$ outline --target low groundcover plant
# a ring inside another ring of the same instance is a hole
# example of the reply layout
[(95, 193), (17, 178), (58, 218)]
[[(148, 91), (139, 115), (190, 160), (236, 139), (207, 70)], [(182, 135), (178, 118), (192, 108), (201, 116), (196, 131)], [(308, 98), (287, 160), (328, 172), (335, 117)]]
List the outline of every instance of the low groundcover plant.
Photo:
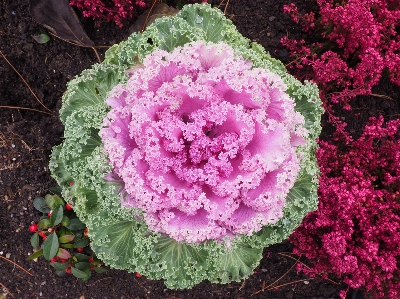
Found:
[(95, 65), (70, 82), (64, 96), (60, 117), (65, 126), (65, 142), (53, 149), (50, 166), (53, 175), (63, 190), (63, 197), (73, 205), (78, 217), (88, 226), (92, 250), (109, 267), (140, 273), (152, 279), (164, 279), (168, 288), (189, 288), (205, 279), (223, 283), (244, 279), (250, 275), (261, 259), (263, 248), (287, 238), (300, 223), (306, 214), (317, 208), (318, 167), (315, 158), (316, 140), (320, 132), (321, 104), (316, 86), (308, 82), (303, 85), (288, 73), (280, 62), (270, 57), (262, 47), (241, 36), (231, 22), (218, 10), (206, 5), (186, 5), (176, 16), (158, 19), (141, 34), (133, 34), (125, 41), (108, 50), (103, 63)]
[(123, 27), (123, 22), (124, 20), (133, 18), (134, 15), (137, 15), (137, 10), (146, 7), (148, 1), (136, 0), (114, 0), (110, 1), (106, 0), (70, 0), (70, 4), (79, 8), (82, 12), (84, 17), (96, 19), (99, 22), (107, 22), (114, 21), (118, 26)]
[(321, 91), (321, 96), (324, 101), (343, 104), (343, 108), (350, 109), (349, 100), (359, 95), (368, 95), (372, 93), (372, 87), (376, 85), (385, 72), (392, 83), (400, 85), (400, 42), (399, 38), (400, 14), (400, 2), (395, 0), (348, 0), (344, 1), (332, 0), (317, 0), (318, 12), (313, 12), (301, 14), (293, 3), (284, 6), (284, 11), (290, 14), (295, 22), (299, 22), (303, 26), (303, 30), (309, 34), (315, 42), (309, 43), (304, 40), (297, 41), (282, 37), (282, 42), (291, 52), (290, 56), (294, 59), (291, 67), (295, 67), (296, 77), (304, 77), (317, 83)]
[[(84, 281), (88, 280), (91, 275), (91, 271), (95, 271), (101, 273), (105, 271), (100, 260), (97, 259), (90, 247), (90, 242), (87, 236), (87, 230), (86, 225), (77, 218), (72, 206), (64, 201), (59, 195), (59, 188), (50, 188), (54, 194), (47, 194), (45, 198), (39, 197), (34, 199), (33, 203), (35, 208), (42, 213), (39, 223), (30, 224), (29, 229), (33, 234), (30, 241), (35, 252), (28, 258), (31, 260), (42, 256), (49, 261), (51, 266), (55, 268), (57, 275), (62, 276), (67, 274), (71, 274)], [(74, 183), (70, 182), (71, 186)]]
[[(298, 229), (291, 235), (290, 240), (295, 246), (294, 253), (303, 254), (314, 261), (313, 268), (302, 269), (311, 274), (334, 274), (353, 288), (363, 288), (375, 298), (385, 298), (396, 299), (400, 297), (399, 249), (400, 235), (399, 229), (400, 225), (400, 143), (399, 138), (400, 120), (392, 120), (384, 124), (383, 116), (376, 118), (372, 118), (365, 128), (362, 136), (355, 141), (344, 131), (337, 131), (335, 141), (321, 141), (317, 156), (321, 171), (319, 191), (319, 205), (318, 210), (307, 215)], [(345, 291), (340, 296), (345, 298)], [(344, 140), (351, 141), (345, 144)]]

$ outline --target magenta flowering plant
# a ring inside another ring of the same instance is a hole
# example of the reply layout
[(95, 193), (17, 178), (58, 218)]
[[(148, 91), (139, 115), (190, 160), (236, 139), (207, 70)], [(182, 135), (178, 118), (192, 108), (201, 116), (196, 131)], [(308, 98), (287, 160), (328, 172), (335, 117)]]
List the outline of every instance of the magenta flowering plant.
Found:
[[(312, 269), (302, 269), (309, 274), (334, 274), (352, 288), (362, 288), (377, 298), (397, 299), (400, 295), (400, 275), (399, 271), (400, 250), (399, 246), (400, 240), (400, 140), (400, 120), (389, 121), (383, 126), (383, 117), (371, 119), (369, 124), (365, 127), (363, 135), (355, 141), (344, 131), (337, 131), (335, 141), (321, 141), (317, 156), (321, 171), (318, 210), (309, 214), (291, 236), (290, 240), (295, 246), (294, 253), (303, 254), (314, 261)], [(345, 298), (345, 291), (340, 295)]]
[(304, 144), (307, 131), (304, 127), (304, 117), (294, 110), (294, 101), (285, 92), (287, 88), (280, 77), (264, 69), (252, 67), (252, 63), (234, 55), (233, 49), (225, 43), (211, 44), (198, 41), (177, 48), (172, 52), (157, 50), (143, 60), (143, 65), (128, 71), (131, 75), (127, 83), (115, 87), (106, 101), (111, 108), (100, 132), (105, 150), (113, 167), (113, 173), (123, 181), (126, 194), (123, 200), (123, 206), (138, 208), (144, 211), (144, 219), (151, 230), (166, 234), (178, 241), (201, 242), (210, 239), (219, 239), (232, 234), (252, 234), (268, 224), (275, 223), (282, 217), (285, 198), (294, 184), (300, 169), (299, 157), (296, 153), (296, 146)]
[(393, 0), (348, 0), (344, 1), (330, 0), (316, 0), (319, 8), (318, 14), (310, 13), (301, 14), (293, 3), (284, 7), (284, 11), (290, 14), (295, 22), (301, 23), (304, 31), (319, 41), (310, 44), (303, 40), (299, 41), (291, 40), (286, 37), (282, 38), (282, 44), (290, 50), (290, 55), (293, 60), (291, 66), (296, 73), (296, 77), (304, 77), (317, 83), (321, 91), (321, 97), (328, 102), (344, 104), (344, 108), (349, 109), (349, 100), (358, 95), (372, 94), (371, 88), (378, 83), (383, 72), (387, 72), (391, 82), (400, 85), (400, 48), (399, 33), (396, 29), (400, 24), (400, 2)]
[[(91, 18), (100, 23), (107, 22), (113, 22), (120, 27), (124, 27), (124, 22), (133, 18), (138, 15), (138, 10), (142, 11), (152, 5), (154, 1), (144, 0), (69, 0), (70, 4), (79, 8), (82, 12), (84, 17)], [(184, 4), (195, 3), (204, 3), (208, 0), (174, 0), (173, 5), (178, 8), (181, 8)]]
[(318, 168), (315, 157), (322, 110), (317, 87), (309, 82), (303, 84), (287, 73), (284, 66), (265, 52), (263, 48), (240, 35), (232, 23), (219, 10), (207, 5), (186, 5), (177, 15), (158, 19), (141, 33), (131, 35), (127, 40), (108, 49), (103, 63), (94, 66), (69, 83), (59, 115), (65, 126), (64, 142), (53, 149), (50, 166), (53, 176), (62, 188), (64, 198), (73, 205), (77, 216), (87, 225), (93, 251), (108, 266), (142, 274), (152, 279), (164, 279), (168, 288), (188, 288), (204, 280), (220, 283), (239, 281), (251, 275), (261, 259), (264, 247), (280, 242), (289, 236), (309, 211), (316, 209)]
[(100, 22), (115, 22), (118, 26), (123, 27), (123, 21), (127, 19), (131, 19), (137, 13), (137, 9), (142, 9), (146, 7), (148, 1), (136, 0), (114, 0), (110, 1), (104, 0), (70, 0), (70, 4), (79, 8), (82, 12), (84, 17), (92, 18)]

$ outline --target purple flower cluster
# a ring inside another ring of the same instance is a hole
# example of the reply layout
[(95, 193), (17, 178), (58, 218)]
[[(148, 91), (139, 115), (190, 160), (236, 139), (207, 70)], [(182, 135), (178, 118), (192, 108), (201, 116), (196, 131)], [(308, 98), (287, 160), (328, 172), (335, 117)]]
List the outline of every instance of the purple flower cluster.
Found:
[(400, 143), (400, 120), (389, 121), (383, 127), (383, 117), (371, 119), (363, 134), (358, 140), (348, 143), (342, 140), (351, 141), (351, 137), (343, 131), (337, 131), (336, 138), (333, 142), (320, 141), (320, 148), (317, 153), (321, 173), (319, 190), (319, 205), (318, 210), (309, 214), (290, 238), (295, 247), (295, 253), (304, 255), (314, 261), (313, 269), (302, 269), (312, 275), (333, 273), (352, 288), (362, 288), (380, 298), (400, 299)]
[(70, 0), (70, 4), (79, 8), (82, 12), (84, 16), (88, 18), (90, 17), (98, 21), (103, 22), (108, 22), (112, 21), (122, 28), (123, 25), (123, 20), (132, 18), (136, 12), (136, 8), (143, 8), (147, 5), (145, 1), (139, 0), (114, 0), (110, 1), (100, 0)]
[(348, 100), (358, 95), (371, 94), (371, 89), (380, 79), (383, 71), (387, 68), (391, 82), (400, 85), (400, 36), (398, 30), (400, 23), (400, 2), (396, 0), (349, 0), (340, 2), (333, 0), (316, 0), (319, 7), (319, 16), (316, 20), (314, 13), (300, 14), (294, 4), (284, 5), (284, 11), (290, 14), (295, 22), (299, 22), (303, 25), (303, 29), (315, 37), (322, 38), (323, 42), (308, 44), (304, 41), (289, 40), (286, 36), (280, 42), (290, 50), (294, 62), (291, 67), (297, 68), (297, 78), (307, 73), (306, 78), (315, 81), (320, 88), (322, 99), (328, 100), (334, 103), (341, 103), (349, 110)]

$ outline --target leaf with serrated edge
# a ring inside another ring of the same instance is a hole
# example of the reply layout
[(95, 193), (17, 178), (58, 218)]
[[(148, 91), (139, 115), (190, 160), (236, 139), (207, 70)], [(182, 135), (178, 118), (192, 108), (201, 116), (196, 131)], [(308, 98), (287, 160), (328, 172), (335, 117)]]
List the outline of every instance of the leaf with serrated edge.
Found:
[(34, 253), (28, 257), (28, 260), (32, 260), (39, 257), (43, 255), (43, 249), (40, 249), (40, 250)]
[(62, 263), (56, 262), (54, 263), (50, 263), (50, 265), (56, 269), (58, 271), (64, 271), (68, 266), (68, 262)]
[(64, 205), (64, 201), (57, 195), (52, 195), (48, 194), (45, 196), (45, 200), (47, 204), (51, 209), (55, 209), (56, 207), (60, 205)]
[(70, 224), (67, 226), (66, 227), (72, 231), (85, 229), (86, 227), (87, 226), (83, 223), (77, 218), (72, 218), (74, 219), (70, 219)]
[(87, 262), (90, 258), (90, 256), (84, 254), (78, 253), (74, 253), (74, 256), (79, 260), (77, 261), (83, 262)]
[(60, 243), (61, 247), (70, 249), (74, 248), (74, 244), (68, 243), (66, 244), (61, 244)]
[(72, 274), (76, 277), (82, 279), (84, 279), (89, 275), (83, 271), (80, 270), (74, 267), (72, 267), (71, 270), (72, 270)]
[(62, 243), (67, 243), (73, 241), (73, 239), (76, 237), (73, 235), (65, 235), (61, 237), (59, 237), (59, 242)]
[(81, 239), (75, 240), (74, 244), (74, 248), (81, 248), (85, 247), (90, 243), (89, 238), (85, 237), (84, 237)]
[(47, 213), (51, 210), (47, 204), (44, 198), (40, 197), (33, 199), (33, 204), (35, 208), (39, 211), (43, 213)]
[(99, 267), (95, 267), (94, 271), (95, 269), (95, 272), (99, 273), (103, 273), (107, 270), (105, 268)]
[(90, 267), (90, 263), (86, 262), (79, 262), (75, 264), (75, 267), (80, 270), (83, 271), (88, 268)]
[(64, 215), (63, 216), (63, 217), (61, 221), (61, 222), (64, 226), (68, 226), (70, 224), (70, 220), (68, 216)]
[(36, 249), (39, 247), (39, 237), (37, 233), (34, 233), (31, 238), (30, 241), (33, 248)]
[(59, 206), (56, 206), (52, 213), (50, 217), (50, 222), (51, 226), (55, 226), (62, 222), (63, 216), (63, 206), (61, 205), (57, 205)]
[(47, 217), (45, 218), (40, 220), (38, 224), (38, 227), (41, 229), (46, 229), (50, 227), (51, 226), (50, 221), (51, 220)]
[(58, 257), (65, 259), (69, 259), (71, 256), (70, 252), (65, 249), (61, 248), (59, 248), (57, 254)]
[(44, 242), (43, 245), (43, 255), (47, 260), (51, 260), (57, 253), (59, 248), (59, 244), (57, 234), (55, 233), (51, 233)]

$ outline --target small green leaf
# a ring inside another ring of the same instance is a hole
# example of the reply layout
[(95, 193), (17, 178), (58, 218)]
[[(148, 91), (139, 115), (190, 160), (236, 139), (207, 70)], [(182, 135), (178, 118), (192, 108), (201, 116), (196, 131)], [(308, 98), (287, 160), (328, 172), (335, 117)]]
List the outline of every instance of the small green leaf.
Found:
[(47, 216), (46, 218), (41, 219), (38, 224), (38, 227), (42, 229), (48, 229), (51, 225), (50, 220)]
[(62, 193), (62, 188), (59, 186), (55, 186), (57, 187), (51, 187), (50, 186), (49, 191), (61, 197)]
[(62, 222), (63, 216), (63, 206), (61, 205), (57, 205), (53, 210), (53, 211), (50, 217), (50, 222), (51, 226), (55, 226)]
[(103, 273), (107, 270), (105, 268), (101, 267), (95, 267), (94, 270), (95, 272), (99, 273)]
[(33, 204), (35, 208), (39, 211), (43, 213), (47, 213), (51, 210), (47, 204), (44, 198), (40, 197), (33, 199)]
[(68, 243), (64, 244), (61, 244), (61, 247), (65, 248), (70, 249), (74, 248), (74, 244)]
[(30, 240), (31, 244), (35, 250), (36, 249), (39, 247), (39, 237), (37, 233), (34, 233), (31, 238)]
[(57, 234), (55, 233), (51, 233), (44, 242), (43, 245), (43, 253), (44, 257), (48, 260), (51, 260), (57, 253), (59, 248), (59, 244)]
[(83, 237), (82, 239), (76, 240), (74, 244), (74, 248), (82, 248), (86, 247), (89, 243), (90, 241), (88, 237)]
[(83, 254), (79, 253), (75, 253), (74, 255), (80, 263), (81, 262), (87, 262), (89, 260), (90, 256)]
[(65, 249), (61, 248), (59, 248), (57, 254), (57, 256), (64, 259), (68, 259), (72, 257), (71, 256), (70, 252)]
[(61, 237), (59, 237), (59, 242), (62, 243), (68, 243), (72, 241), (75, 237), (74, 235), (65, 235)]
[(72, 235), (74, 234), (70, 231), (72, 230), (70, 230), (65, 227), (60, 227), (59, 232), (58, 230), (58, 234), (60, 237), (66, 235)]
[(75, 267), (80, 270), (83, 271), (86, 269), (90, 269), (90, 263), (86, 262), (79, 262), (75, 264)]
[(89, 275), (83, 271), (80, 270), (74, 267), (72, 267), (71, 270), (72, 270), (72, 274), (76, 277), (82, 279), (84, 279)]
[(83, 230), (75, 230), (71, 232), (73, 233), (72, 234), (76, 235), (75, 236), (75, 240), (81, 239), (83, 236)]
[(64, 226), (66, 226), (70, 225), (70, 221), (69, 217), (68, 217), (65, 215), (64, 214), (61, 222)]
[(87, 281), (91, 275), (91, 272), (89, 268), (84, 271), (87, 275), (87, 277), (82, 279), (83, 282)]
[(65, 270), (68, 266), (68, 262), (62, 263), (56, 262), (54, 263), (50, 263), (50, 265), (54, 267), (56, 270), (57, 271), (65, 271)]
[(58, 206), (61, 205), (63, 206), (64, 205), (64, 201), (58, 196), (56, 195), (51, 195), (49, 194), (45, 196), (45, 200), (48, 206), (53, 210)]
[(37, 35), (34, 35), (32, 36), (35, 41), (41, 44), (43, 44), (47, 43), (50, 39), (50, 37), (46, 34), (41, 34)]
[(43, 249), (40, 249), (40, 250), (34, 253), (28, 257), (28, 260), (32, 260), (39, 257), (43, 255)]
[(102, 261), (97, 259), (95, 260), (91, 263), (93, 265), (91, 266), (95, 266), (98, 267), (96, 266), (100, 267), (102, 263)]
[(66, 276), (66, 274), (65, 270), (56, 270), (56, 275), (62, 277)]
[(70, 224), (67, 226), (66, 227), (73, 231), (76, 230), (82, 230), (86, 228), (86, 225), (77, 218), (72, 218), (74, 219), (70, 219)]

